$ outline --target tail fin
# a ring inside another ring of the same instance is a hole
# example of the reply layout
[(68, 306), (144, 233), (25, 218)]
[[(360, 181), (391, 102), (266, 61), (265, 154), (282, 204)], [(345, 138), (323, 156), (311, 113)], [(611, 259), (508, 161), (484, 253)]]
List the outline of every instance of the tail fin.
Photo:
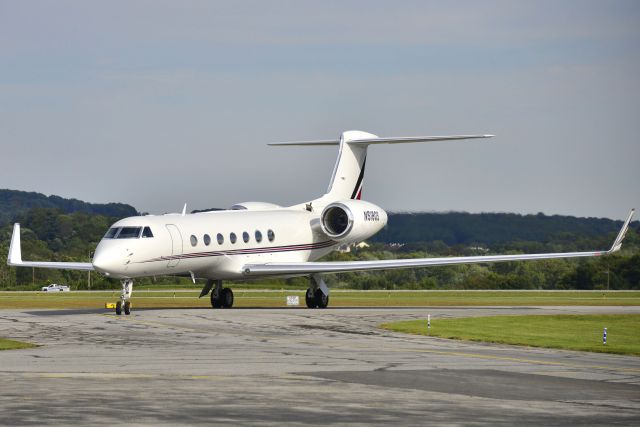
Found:
[(381, 138), (370, 133), (355, 130), (343, 132), (339, 140), (326, 140), (295, 142), (271, 143), (272, 146), (314, 146), (339, 145), (339, 153), (327, 192), (321, 199), (329, 202), (350, 199), (360, 199), (362, 194), (362, 187), (368, 146), (375, 144), (389, 144), (471, 139), (492, 137), (495, 135), (465, 135), (443, 136), (403, 137), (395, 137)]
[(342, 133), (340, 140), (339, 154), (337, 159), (327, 192), (324, 197), (330, 200), (361, 199), (362, 187), (365, 169), (368, 144), (357, 144), (356, 142), (360, 140), (367, 140), (376, 139), (377, 136), (369, 133), (358, 131), (347, 131)]

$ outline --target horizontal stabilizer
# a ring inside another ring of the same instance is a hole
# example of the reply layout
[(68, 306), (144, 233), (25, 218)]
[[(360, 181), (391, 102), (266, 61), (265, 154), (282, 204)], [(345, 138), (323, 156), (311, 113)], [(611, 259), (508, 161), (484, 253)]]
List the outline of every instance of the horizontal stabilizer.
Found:
[(273, 146), (332, 146), (339, 145), (340, 140), (318, 140), (314, 141), (280, 142), (269, 143), (266, 145)]
[[(347, 143), (361, 145), (384, 144), (412, 143), (423, 142), (430, 142), (456, 140), (477, 139), (491, 138), (495, 135), (483, 134), (485, 135), (462, 135), (440, 136), (397, 137), (394, 137), (359, 139), (348, 140)], [(303, 141), (283, 142), (269, 143), (270, 146), (332, 146), (339, 145), (340, 140), (317, 140), (313, 141)]]
[(92, 263), (68, 262), (51, 262), (29, 261), (23, 261), (21, 255), (21, 249), (20, 226), (19, 222), (14, 224), (12, 238), (10, 244), (7, 262), (9, 266), (18, 267), (46, 268), (53, 269), (79, 270), (84, 271), (90, 271), (94, 270)]
[(356, 144), (364, 144), (368, 145), (375, 144), (391, 144), (406, 143), (429, 142), (474, 139), (492, 138), (495, 135), (453, 135), (451, 136), (430, 136), (408, 137), (394, 137), (378, 138), (349, 141), (349, 143)]

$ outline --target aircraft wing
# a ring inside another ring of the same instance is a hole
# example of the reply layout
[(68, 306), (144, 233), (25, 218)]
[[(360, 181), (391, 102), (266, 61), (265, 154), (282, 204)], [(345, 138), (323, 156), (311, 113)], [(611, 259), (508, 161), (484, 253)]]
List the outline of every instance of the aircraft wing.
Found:
[(15, 222), (9, 250), (7, 262), (9, 266), (20, 267), (30, 267), (41, 268), (60, 269), (73, 270), (90, 271), (94, 270), (92, 263), (70, 262), (51, 262), (29, 261), (22, 261), (21, 252), (20, 224)]
[(632, 209), (610, 249), (605, 251), (577, 252), (533, 254), (497, 255), (461, 257), (451, 257), (381, 260), (361, 261), (306, 262), (250, 264), (243, 265), (243, 273), (247, 276), (284, 275), (300, 275), (318, 273), (335, 273), (359, 271), (396, 269), (461, 264), (478, 263), (565, 258), (590, 257), (606, 255), (620, 250), (622, 242), (625, 236), (634, 213)]

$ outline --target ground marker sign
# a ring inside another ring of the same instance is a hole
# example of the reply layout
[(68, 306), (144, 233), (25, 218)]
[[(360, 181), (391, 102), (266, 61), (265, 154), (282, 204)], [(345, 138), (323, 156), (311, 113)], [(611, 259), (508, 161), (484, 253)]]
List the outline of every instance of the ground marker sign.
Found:
[(298, 306), (299, 304), (299, 296), (287, 296), (287, 306)]

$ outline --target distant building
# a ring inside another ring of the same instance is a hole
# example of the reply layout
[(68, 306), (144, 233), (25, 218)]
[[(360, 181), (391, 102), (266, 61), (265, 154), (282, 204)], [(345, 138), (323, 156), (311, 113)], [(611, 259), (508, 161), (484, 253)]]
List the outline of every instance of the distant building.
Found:
[(337, 251), (343, 253), (349, 253), (351, 252), (351, 248), (350, 245), (346, 244), (343, 244), (338, 247)]
[(338, 247), (337, 251), (343, 253), (350, 253), (352, 249), (352, 247), (355, 248), (362, 249), (370, 247), (371, 246), (367, 243), (365, 241), (353, 244), (344, 244)]

